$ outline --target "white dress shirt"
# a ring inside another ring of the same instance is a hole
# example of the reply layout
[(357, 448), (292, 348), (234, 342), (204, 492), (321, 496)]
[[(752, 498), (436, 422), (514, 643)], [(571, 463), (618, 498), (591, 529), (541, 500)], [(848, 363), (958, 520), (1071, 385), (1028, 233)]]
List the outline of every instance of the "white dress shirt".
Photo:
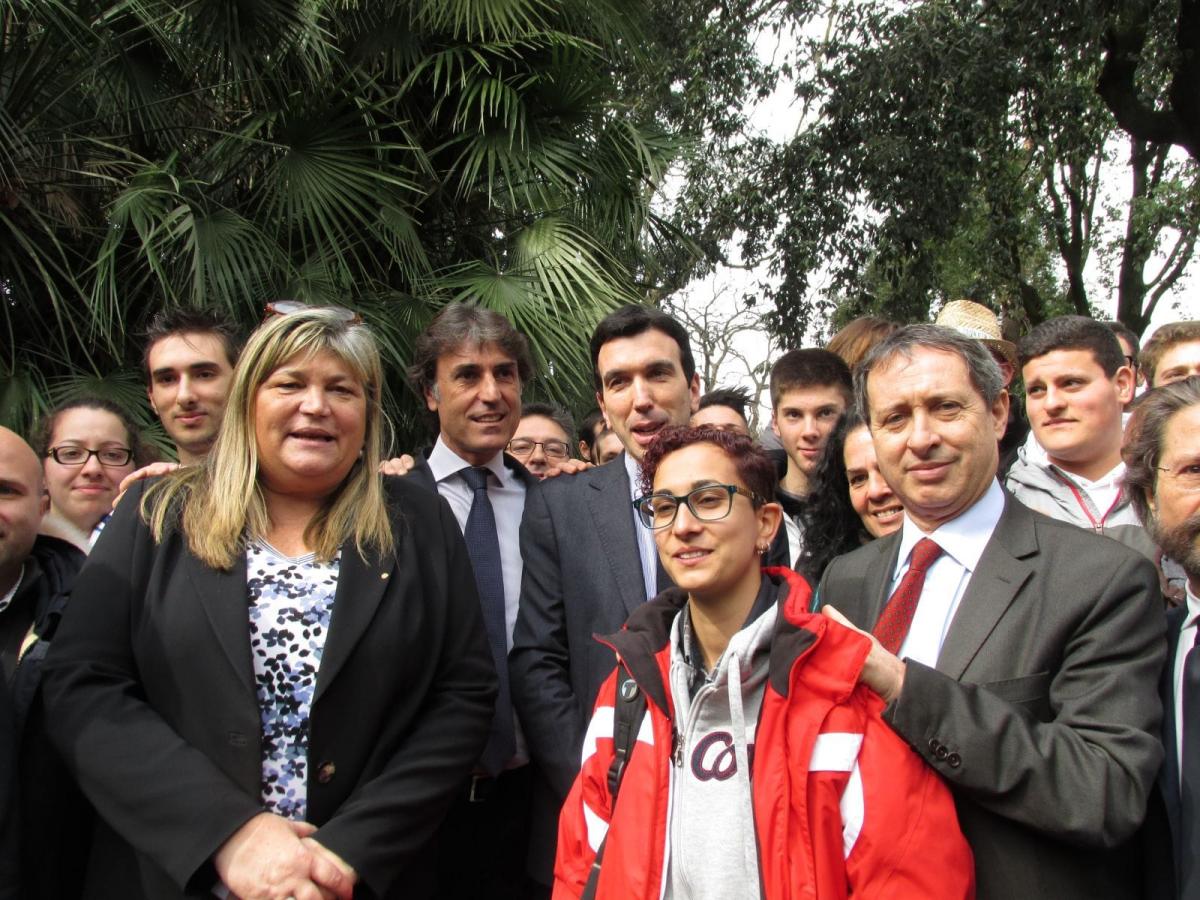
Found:
[[(1195, 642), (1200, 611), (1200, 600), (1194, 592), (1189, 581), (1186, 592), (1186, 611), (1183, 625), (1178, 636), (1174, 661), (1173, 678), (1173, 695), (1176, 729), (1176, 759), (1182, 761), (1183, 725), (1183, 698), (1182, 694), (1184, 667), (1186, 655), (1192, 649)], [(1182, 765), (1179, 772), (1182, 778)]]
[(898, 655), (932, 667), (936, 665), (944, 641), (966, 588), (1003, 511), (1005, 498), (998, 482), (994, 478), (985, 494), (962, 514), (938, 527), (934, 532), (925, 535), (905, 512), (898, 559), (889, 594), (893, 592), (908, 569), (912, 550), (919, 540), (928, 536), (944, 551), (927, 571), (920, 599), (907, 635)]
[(653, 531), (642, 524), (632, 506), (632, 501), (642, 496), (640, 464), (626, 450), (622, 455), (627, 474), (629, 478), (631, 503), (629, 513), (631, 517), (638, 546), (647, 600), (654, 598), (658, 594), (657, 580), (658, 552)]
[[(519, 544), (519, 531), (526, 495), (526, 485), (504, 463), (502, 450), (483, 466), (495, 475), (495, 479), (489, 478), (487, 490), (494, 512), (501, 558), (505, 606), (506, 649), (511, 651), (514, 628), (517, 616), (523, 567)], [(474, 498), (473, 492), (460, 473), (472, 465), (449, 448), (439, 436), (428, 458), (428, 465), (437, 485), (438, 492), (448, 502), (460, 527), (464, 531)], [(515, 729), (516, 753), (508, 768), (528, 762), (528, 753), (518, 721)]]

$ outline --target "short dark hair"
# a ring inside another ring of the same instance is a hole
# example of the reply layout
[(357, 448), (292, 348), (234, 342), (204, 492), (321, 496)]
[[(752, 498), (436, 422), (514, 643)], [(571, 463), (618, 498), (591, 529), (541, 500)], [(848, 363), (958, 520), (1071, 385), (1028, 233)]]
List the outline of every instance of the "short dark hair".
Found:
[(779, 358), (772, 367), (770, 377), (770, 395), (773, 409), (777, 407), (784, 393), (792, 390), (810, 387), (830, 387), (841, 389), (848, 407), (853, 402), (853, 381), (849, 367), (837, 354), (821, 348), (807, 348), (789, 351)]
[(612, 340), (636, 336), (650, 330), (658, 330), (674, 340), (678, 346), (684, 378), (690, 383), (695, 373), (695, 363), (686, 329), (670, 315), (654, 307), (632, 304), (617, 309), (600, 321), (590, 339), (590, 351), (596, 392), (603, 392), (598, 365), (598, 358), (602, 346)]
[(1051, 318), (1041, 323), (1019, 340), (1018, 347), (1019, 364), (1022, 368), (1032, 360), (1058, 350), (1086, 350), (1091, 352), (1095, 360), (1108, 378), (1112, 378), (1120, 367), (1125, 365), (1124, 354), (1114, 332), (1104, 323), (1086, 316), (1070, 315)]
[(1137, 334), (1130, 328), (1120, 321), (1112, 320), (1107, 320), (1102, 323), (1107, 327), (1119, 338), (1124, 338), (1128, 343), (1132, 349), (1132, 355), (1136, 365), (1140, 347), (1140, 340)]
[(578, 439), (588, 447), (589, 453), (594, 448), (597, 436), (596, 424), (604, 424), (603, 414), (598, 408), (592, 410), (582, 421), (578, 430)]
[(1177, 413), (1192, 406), (1200, 405), (1200, 376), (1193, 376), (1183, 380), (1152, 389), (1144, 394), (1132, 414), (1126, 429), (1126, 441), (1122, 448), (1122, 456), (1126, 466), (1124, 484), (1136, 512), (1143, 523), (1150, 523), (1154, 516), (1148, 501), (1156, 489), (1164, 433), (1170, 419)]
[(243, 341), (236, 324), (216, 311), (179, 307), (158, 312), (153, 318), (144, 333), (144, 344), (142, 362), (148, 385), (151, 380), (149, 357), (151, 349), (159, 342), (169, 337), (187, 334), (211, 334), (219, 339), (231, 367), (235, 366), (241, 350)]
[(84, 395), (60, 403), (40, 418), (33, 431), (31, 443), (39, 458), (43, 459), (48, 455), (56, 426), (60, 418), (66, 413), (75, 409), (94, 409), (109, 413), (118, 419), (127, 433), (127, 440), (135, 468), (151, 462), (152, 455), (142, 441), (140, 431), (132, 418), (121, 406), (110, 400), (93, 395)]
[(999, 365), (988, 347), (981, 340), (968, 337), (951, 328), (930, 324), (919, 323), (901, 327), (872, 348), (856, 369), (854, 379), (857, 409), (869, 425), (870, 419), (868, 384), (869, 375), (876, 368), (891, 361), (896, 355), (910, 361), (917, 348), (927, 349), (955, 355), (963, 361), (971, 384), (990, 408), (1004, 388), (1003, 376)]
[(562, 407), (556, 404), (536, 401), (522, 404), (521, 419), (531, 416), (539, 416), (551, 420), (562, 429), (568, 442), (575, 431), (574, 422), (569, 412)]
[(696, 443), (711, 443), (725, 452), (735, 464), (739, 477), (750, 491), (767, 503), (774, 499), (778, 475), (774, 460), (766, 451), (748, 436), (707, 426), (669, 426), (664, 428), (646, 450), (641, 463), (641, 487), (646, 494), (652, 492), (654, 477), (663, 458), (677, 450)]
[(742, 419), (746, 419), (746, 409), (751, 400), (748, 390), (744, 388), (718, 388), (701, 396), (698, 405), (698, 411), (714, 406), (720, 406), (728, 408), (737, 413)]
[(533, 373), (533, 364), (527, 340), (502, 314), (474, 304), (464, 303), (453, 303), (441, 310), (415, 341), (412, 363), (407, 367), (406, 374), (420, 398), (436, 385), (438, 358), (466, 344), (477, 345), (494, 344), (516, 361), (522, 385), (530, 380)]
[(1156, 330), (1139, 353), (1138, 360), (1147, 382), (1152, 384), (1159, 363), (1164, 353), (1178, 344), (1200, 341), (1200, 321), (1183, 321), (1164, 325)]

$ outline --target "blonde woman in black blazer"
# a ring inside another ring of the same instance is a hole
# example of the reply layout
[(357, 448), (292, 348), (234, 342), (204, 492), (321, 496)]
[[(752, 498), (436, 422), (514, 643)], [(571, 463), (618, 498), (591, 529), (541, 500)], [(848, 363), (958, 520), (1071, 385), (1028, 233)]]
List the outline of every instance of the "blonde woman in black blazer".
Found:
[[(269, 900), (413, 896), (412, 865), (484, 746), (496, 689), (466, 548), (452, 513), (437, 495), (376, 473), (381, 454), (380, 365), (374, 339), (346, 310), (301, 310), (268, 319), (252, 336), (237, 368), (222, 431), (207, 464), (134, 489), (124, 498), (76, 584), (71, 614), (65, 618), (46, 663), (45, 688), (53, 737), (103, 820), (92, 848), (86, 897), (159, 898), (215, 895)], [(277, 744), (277, 696), (264, 692), (260, 641), (251, 638), (256, 595), (248, 595), (247, 549), (263, 547), (334, 568), (320, 640), (294, 633), (280, 645), (315, 666), (315, 682), (295, 695), (305, 699), (288, 716), (297, 744), (281, 748), (297, 775), (300, 801), (271, 795), (277, 774), (264, 763), (263, 746)]]

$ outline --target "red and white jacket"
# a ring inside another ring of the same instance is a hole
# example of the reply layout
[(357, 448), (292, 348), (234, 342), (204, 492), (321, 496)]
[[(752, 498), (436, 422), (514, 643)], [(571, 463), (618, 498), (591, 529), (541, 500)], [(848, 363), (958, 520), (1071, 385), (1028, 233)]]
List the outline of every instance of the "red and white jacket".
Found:
[[(807, 609), (812, 598), (808, 583), (789, 569), (764, 570), (778, 586), (777, 617), (770, 643), (769, 670), (757, 721), (751, 770), (752, 804), (763, 900), (862, 898), (909, 898), (923, 900), (962, 900), (974, 897), (973, 858), (959, 827), (952, 797), (943, 782), (880, 717), (885, 704), (873, 691), (856, 683), (871, 644), (865, 637)], [(687, 599), (682, 591), (671, 589), (637, 610), (619, 633), (602, 639), (612, 647), (647, 698), (647, 712), (628, 760), (614, 812), (606, 781), (612, 759), (616, 671), (603, 684), (585, 742), (582, 769), (566, 801), (560, 819), (553, 899), (578, 898), (584, 889), (597, 850), (607, 837), (596, 900), (658, 900), (666, 891), (670, 802), (678, 774), (672, 758), (678, 735), (670, 686), (671, 626)], [(750, 895), (743, 885), (729, 885), (730, 896)]]

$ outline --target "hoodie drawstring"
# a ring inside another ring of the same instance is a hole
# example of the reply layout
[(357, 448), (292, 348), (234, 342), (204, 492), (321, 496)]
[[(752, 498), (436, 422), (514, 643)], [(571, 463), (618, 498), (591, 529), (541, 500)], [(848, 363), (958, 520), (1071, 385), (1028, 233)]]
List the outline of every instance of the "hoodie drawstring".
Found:
[(730, 708), (735, 770), (743, 802), (742, 820), (747, 826), (743, 828), (742, 837), (745, 872), (751, 877), (758, 872), (758, 864), (750, 771), (750, 765), (746, 727), (742, 698), (742, 680), (738, 652), (731, 652), (727, 665), (727, 694)]

